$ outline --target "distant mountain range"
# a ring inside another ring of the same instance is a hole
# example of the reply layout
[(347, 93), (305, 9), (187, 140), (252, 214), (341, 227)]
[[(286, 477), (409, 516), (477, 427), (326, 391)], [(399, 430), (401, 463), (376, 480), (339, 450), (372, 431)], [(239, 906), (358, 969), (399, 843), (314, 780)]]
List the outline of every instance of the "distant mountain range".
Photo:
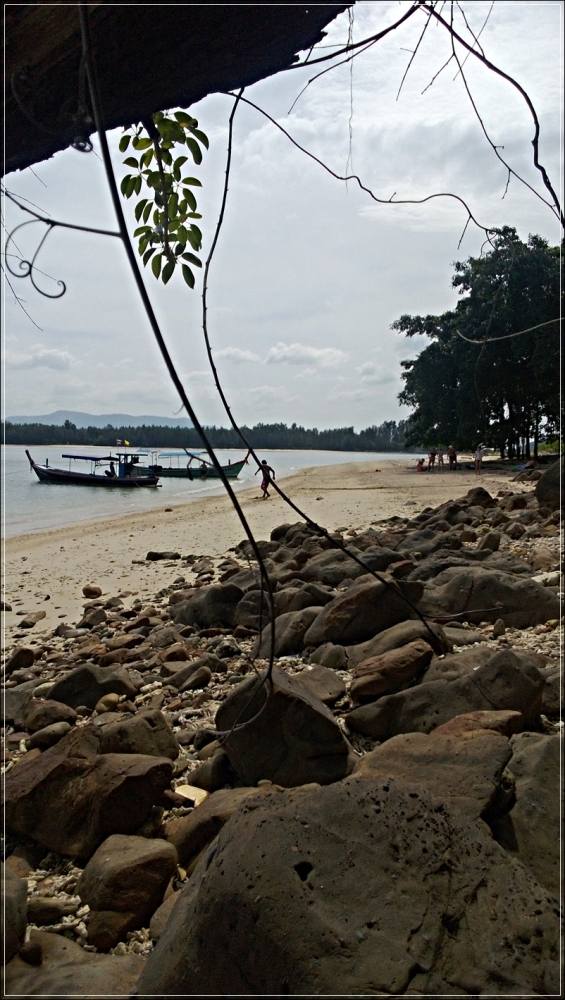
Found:
[(29, 416), (27, 415), (7, 416), (6, 421), (18, 424), (25, 424), (32, 423), (61, 426), (68, 420), (78, 428), (94, 427), (99, 428), (104, 428), (108, 425), (115, 427), (129, 427), (152, 426), (192, 428), (192, 424), (188, 419), (181, 417), (172, 418), (152, 415), (140, 415), (136, 416), (121, 413), (93, 414), (76, 411), (57, 410), (49, 414)]

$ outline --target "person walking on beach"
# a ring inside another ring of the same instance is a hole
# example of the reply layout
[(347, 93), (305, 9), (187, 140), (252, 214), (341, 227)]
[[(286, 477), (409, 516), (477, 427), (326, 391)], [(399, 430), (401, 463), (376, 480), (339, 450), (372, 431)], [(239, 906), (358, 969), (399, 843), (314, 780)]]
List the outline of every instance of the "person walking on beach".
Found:
[(444, 465), (444, 453), (443, 448), (441, 445), (438, 449), (437, 455), (438, 467), (438, 471), (443, 471)]
[(269, 498), (268, 487), (272, 481), (276, 479), (274, 469), (267, 464), (266, 460), (262, 460), (261, 464), (256, 471), (255, 476), (260, 470), (262, 473), (262, 477), (261, 488), (263, 495), (262, 499)]
[(479, 444), (476, 449), (474, 454), (475, 468), (475, 472), (478, 476), (481, 472), (482, 468), (482, 460), (484, 456), (486, 450), (484, 444)]
[(447, 453), (449, 464), (449, 470), (452, 471), (456, 470), (457, 466), (457, 454), (455, 449), (453, 445), (449, 445), (447, 449)]
[(433, 471), (435, 463), (437, 453), (436, 448), (432, 447), (429, 451), (428, 460), (428, 471)]

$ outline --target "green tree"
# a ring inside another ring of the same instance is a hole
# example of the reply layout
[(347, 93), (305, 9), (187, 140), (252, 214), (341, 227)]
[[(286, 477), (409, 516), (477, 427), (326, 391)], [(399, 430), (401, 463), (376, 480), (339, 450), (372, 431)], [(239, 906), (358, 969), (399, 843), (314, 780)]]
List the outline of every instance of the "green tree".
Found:
[(433, 341), (416, 358), (402, 362), (404, 386), (398, 400), (414, 409), (406, 427), (406, 444), (453, 443), (457, 448), (474, 447), (481, 439), (510, 457), (530, 456), (532, 444), (536, 455), (540, 438), (554, 434), (559, 422), (559, 322), (516, 336), (508, 336), (530, 327), (556, 320), (560, 312), (560, 283), (559, 248), (551, 247), (540, 236), (530, 236), (526, 244), (520, 240), (514, 228), (506, 227), (497, 233), (491, 253), (454, 264), (453, 284), (462, 295), (455, 309), (438, 316), (401, 316), (392, 327), (407, 336), (425, 335)]

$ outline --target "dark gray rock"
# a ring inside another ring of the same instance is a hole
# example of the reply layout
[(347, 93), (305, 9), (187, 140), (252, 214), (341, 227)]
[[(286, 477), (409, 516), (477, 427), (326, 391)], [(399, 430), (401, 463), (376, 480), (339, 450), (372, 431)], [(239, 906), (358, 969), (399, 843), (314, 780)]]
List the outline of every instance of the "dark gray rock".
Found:
[(77, 715), (73, 708), (66, 704), (53, 700), (48, 700), (32, 699), (25, 710), (24, 723), (26, 729), (33, 733), (46, 727), (56, 723), (65, 722), (72, 724), (77, 720)]
[(493, 995), (501, 992), (520, 995), (557, 993), (559, 988), (559, 921), (555, 899), (547, 894), (526, 869), (509, 857), (482, 823), (471, 823), (445, 802), (440, 808), (416, 787), (389, 781), (352, 777), (327, 787), (276, 792), (240, 807), (202, 857), (177, 903), (140, 979), (137, 995), (347, 995)]
[(508, 764), (508, 770), (514, 779), (516, 800), (511, 812), (494, 825), (494, 832), (499, 842), (528, 868), (548, 891), (558, 896), (561, 888), (560, 874), (561, 790), (560, 760), (562, 752), (560, 735), (545, 735), (540, 733), (522, 732), (511, 739), (512, 756)]
[(46, 749), (58, 742), (64, 736), (70, 731), (72, 727), (69, 723), (63, 721), (54, 723), (34, 732), (34, 734), (28, 739), (27, 744), (28, 749), (38, 748), (42, 750)]
[(423, 591), (422, 585), (416, 582), (408, 583), (390, 578), (386, 583), (372, 579), (365, 579), (349, 587), (343, 594), (339, 594), (320, 611), (304, 636), (304, 645), (316, 647), (325, 642), (331, 642), (343, 645), (362, 642), (397, 623), (416, 616), (411, 607), (417, 602)]
[(16, 646), (6, 660), (5, 667), (5, 671), (7, 675), (12, 674), (15, 670), (26, 669), (32, 666), (35, 659), (35, 655), (33, 649), (23, 646)]
[(552, 509), (550, 510), (558, 509), (561, 503), (561, 483), (564, 477), (564, 472), (563, 457), (548, 467), (536, 484), (535, 491), (535, 495), (540, 505)]
[(437, 654), (446, 653), (450, 647), (444, 631), (439, 625), (431, 622), (425, 623), (416, 619), (401, 622), (385, 630), (366, 642), (346, 647), (346, 653), (349, 667), (356, 665), (368, 658), (400, 647), (418, 639), (422, 639), (430, 644)]
[(106, 716), (102, 715), (96, 720), (96, 727), (100, 740), (99, 753), (139, 754), (176, 759), (179, 753), (179, 746), (172, 728), (165, 716), (159, 710), (146, 710), (133, 715), (124, 714), (119, 720), (106, 721)]
[(332, 705), (345, 695), (346, 690), (344, 682), (337, 675), (334, 670), (325, 667), (321, 665), (313, 665), (315, 666), (305, 668), (299, 676), (300, 682), (307, 691), (325, 704)]
[(202, 628), (213, 626), (232, 626), (234, 622), (235, 610), (243, 595), (243, 591), (230, 581), (224, 585), (213, 585), (199, 589), (186, 601), (171, 606), (171, 616), (176, 624), (193, 625)]
[[(228, 732), (224, 745), (232, 765), (243, 784), (254, 785), (262, 778), (286, 787), (315, 781), (324, 784), (339, 780), (351, 771), (353, 759), (350, 746), (331, 712), (323, 703), (311, 695), (298, 678), (285, 675), (281, 670), (274, 668), (271, 680), (263, 683), (253, 676), (244, 681), (221, 706), (216, 715), (216, 726), (219, 731)], [(232, 725), (248, 720), (250, 725), (230, 733)]]
[(66, 674), (59, 680), (55, 682), (49, 693), (49, 700), (58, 701), (73, 707), (82, 706), (93, 709), (103, 696), (110, 693), (114, 693), (131, 698), (136, 697), (137, 687), (127, 669), (121, 666), (101, 667), (89, 663), (85, 663)]
[[(274, 652), (275, 656), (284, 656), (301, 652), (304, 647), (305, 635), (321, 610), (319, 607), (309, 607), (301, 610), (288, 612), (276, 618), (275, 631), (275, 641)], [(266, 624), (254, 648), (253, 655), (265, 658), (269, 656), (271, 644), (271, 626)]]
[(427, 616), (433, 617), (464, 613), (469, 622), (494, 621), (502, 615), (506, 623), (514, 627), (522, 628), (545, 622), (550, 619), (559, 617), (561, 603), (554, 593), (531, 580), (489, 569), (484, 565), (447, 569), (434, 578), (433, 584), (428, 584), (419, 606)]
[(381, 698), (376, 702), (354, 709), (347, 717), (347, 725), (353, 731), (381, 740), (406, 732), (428, 732), (457, 715), (484, 709), (522, 711), (527, 725), (538, 723), (544, 679), (536, 667), (517, 658), (510, 650), (498, 652), (487, 662), (468, 673), (453, 680), (426, 681), (414, 687)]

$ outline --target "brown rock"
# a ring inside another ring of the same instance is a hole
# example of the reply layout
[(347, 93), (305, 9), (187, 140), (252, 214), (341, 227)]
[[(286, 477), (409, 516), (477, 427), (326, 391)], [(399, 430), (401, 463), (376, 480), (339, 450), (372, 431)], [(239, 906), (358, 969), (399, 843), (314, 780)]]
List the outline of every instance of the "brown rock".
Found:
[(66, 722), (73, 725), (76, 720), (77, 715), (74, 709), (64, 703), (53, 700), (48, 700), (32, 699), (25, 710), (24, 723), (26, 729), (33, 733), (55, 723), (62, 722)]
[(95, 724), (100, 737), (100, 753), (139, 754), (176, 759), (179, 752), (179, 747), (171, 726), (163, 714), (157, 710), (144, 710), (132, 716), (122, 716), (119, 720), (113, 719), (107, 722), (102, 718)]
[(28, 612), (22, 617), (18, 623), (18, 627), (24, 629), (31, 629), (40, 621), (46, 617), (46, 612), (44, 611)]
[(429, 792), (438, 801), (447, 802), (473, 820), (495, 808), (497, 798), (504, 798), (501, 782), (503, 770), (512, 755), (508, 738), (489, 730), (478, 730), (443, 732), (435, 731), (431, 734), (409, 733), (394, 737), (363, 757), (356, 767), (355, 773), (399, 781)]
[(82, 591), (83, 596), (87, 598), (99, 598), (102, 594), (102, 590), (99, 586), (91, 584), (87, 584), (83, 586)]
[(24, 879), (20, 878), (8, 867), (2, 864), (1, 874), (2, 890), (2, 910), (5, 921), (4, 945), (5, 949), (5, 961), (9, 962), (18, 951), (25, 938), (27, 922), (27, 883)]
[(410, 583), (389, 579), (388, 585), (381, 581), (364, 579), (353, 584), (344, 592), (324, 606), (304, 636), (304, 645), (316, 647), (325, 642), (332, 642), (344, 645), (362, 642), (373, 637), (378, 633), (415, 615), (405, 598), (413, 605), (417, 601), (423, 590), (422, 585), (416, 582)]
[(28, 739), (27, 744), (29, 749), (39, 748), (43, 750), (48, 748), (56, 743), (72, 729), (71, 724), (64, 722), (57, 722), (38, 730)]
[(141, 826), (170, 783), (172, 772), (171, 760), (141, 755), (97, 754), (98, 740), (90, 726), (71, 732), (36, 758), (21, 762), (7, 773), (5, 783), (5, 813), (7, 830), (27, 837), (60, 854), (83, 858), (88, 857), (110, 833), (131, 833)]
[(523, 729), (524, 721), (522, 714), (517, 711), (496, 711), (484, 710), (471, 712), (456, 716), (433, 730), (433, 734), (454, 734), (480, 730), (493, 730), (508, 738)]
[(361, 661), (353, 670), (354, 677), (350, 690), (351, 697), (354, 702), (360, 702), (374, 700), (383, 695), (403, 688), (424, 674), (433, 656), (433, 651), (430, 645), (421, 638), (401, 647)]
[(107, 619), (107, 614), (103, 608), (88, 608), (85, 612), (82, 618), (78, 623), (77, 628), (93, 628), (100, 624), (104, 623)]
[(300, 675), (300, 682), (305, 689), (316, 698), (328, 705), (332, 705), (345, 695), (346, 689), (344, 683), (334, 670), (320, 665), (313, 665), (315, 666), (305, 668)]
[(16, 646), (6, 661), (5, 668), (6, 674), (10, 674), (17, 670), (30, 668), (33, 665), (35, 657), (34, 651), (30, 648), (22, 646)]
[(61, 921), (62, 917), (75, 912), (78, 908), (77, 904), (70, 901), (44, 896), (35, 895), (30, 897), (28, 904), (28, 918), (29, 922), (37, 925), (48, 925), (57, 923)]
[[(78, 882), (77, 891), (83, 902), (88, 904), (92, 911), (116, 911), (127, 916), (125, 926), (113, 927), (110, 936), (114, 943), (128, 930), (146, 925), (149, 918), (162, 900), (165, 889), (177, 866), (177, 852), (172, 844), (162, 839), (147, 839), (143, 837), (114, 835), (107, 838), (98, 848), (86, 866)], [(100, 947), (100, 933), (97, 929), (96, 938)], [(112, 947), (111, 943), (103, 947)]]
[(137, 689), (126, 669), (120, 666), (109, 669), (86, 663), (74, 669), (55, 682), (49, 693), (51, 699), (61, 701), (73, 707), (82, 706), (93, 709), (101, 698), (106, 694), (113, 693), (130, 697), (135, 697)]

